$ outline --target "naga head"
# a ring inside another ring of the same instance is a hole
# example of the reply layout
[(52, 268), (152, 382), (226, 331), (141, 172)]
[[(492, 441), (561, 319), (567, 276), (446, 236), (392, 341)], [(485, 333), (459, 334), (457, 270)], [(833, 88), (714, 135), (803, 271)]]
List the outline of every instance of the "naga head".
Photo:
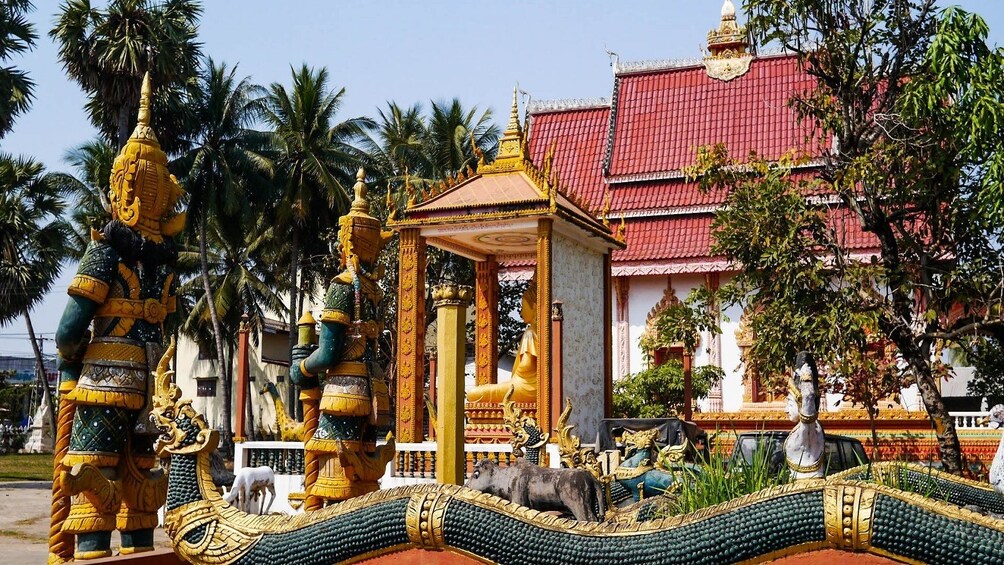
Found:
[(629, 430), (625, 430), (623, 437), (625, 448), (625, 455), (629, 457), (636, 452), (647, 449), (654, 452), (656, 445), (656, 441), (659, 435), (659, 431), (656, 427), (651, 429), (634, 432)]
[(786, 409), (789, 418), (794, 422), (811, 423), (817, 421), (820, 402), (818, 369), (811, 353), (803, 351), (796, 354), (795, 369), (789, 382), (789, 394)]
[(512, 434), (511, 442), (513, 455), (517, 457), (525, 456), (525, 449), (540, 449), (549, 439), (549, 434), (544, 433), (534, 417), (524, 413), (522, 409), (516, 407), (515, 402), (510, 400), (515, 388), (511, 386), (502, 401), (503, 411), (503, 422), (507, 431)]
[(171, 237), (181, 232), (185, 224), (186, 214), (175, 209), (185, 193), (167, 167), (168, 161), (150, 124), (150, 104), (152, 92), (149, 73), (143, 79), (137, 127), (114, 161), (110, 180), (109, 205), (112, 218), (121, 222), (147, 239), (161, 244), (164, 236)]
[(354, 198), (349, 212), (340, 218), (338, 240), (341, 247), (341, 266), (358, 272), (361, 264), (370, 266), (375, 263), (381, 250), (394, 233), (382, 230), (380, 220), (369, 215), (370, 206), (366, 198), (367, 188), (364, 182), (365, 176), (365, 170), (360, 168), (357, 173), (357, 181), (354, 187)]

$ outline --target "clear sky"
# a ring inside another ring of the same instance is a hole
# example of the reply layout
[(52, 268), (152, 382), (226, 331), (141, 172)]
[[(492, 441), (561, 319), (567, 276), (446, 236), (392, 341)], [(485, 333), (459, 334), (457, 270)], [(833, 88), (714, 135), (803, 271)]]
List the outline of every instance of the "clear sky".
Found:
[[(700, 57), (708, 29), (717, 28), (722, 0), (517, 0), (513, 1), (415, 0), (205, 0), (200, 35), (204, 52), (220, 62), (239, 63), (239, 72), (262, 84), (289, 83), (290, 65), (326, 66), (334, 86), (347, 88), (340, 118), (372, 114), (391, 99), (403, 105), (458, 97), (467, 105), (493, 109), (499, 126), (506, 124), (513, 86), (517, 83), (535, 99), (610, 97), (613, 81), (607, 50), (614, 51), (625, 61)], [(41, 37), (34, 51), (9, 63), (27, 70), (38, 85), (32, 110), (16, 122), (14, 132), (0, 142), (0, 151), (34, 156), (52, 170), (67, 170), (62, 158), (66, 150), (92, 138), (94, 133), (83, 110), (84, 97), (80, 89), (66, 78), (56, 56), (56, 47), (47, 36), (61, 2), (54, 0), (37, 0), (32, 18)], [(62, 310), (74, 265), (65, 270), (48, 297), (31, 315), (37, 332), (51, 338)], [(1004, 4), (998, 0), (958, 0), (964, 8), (980, 13), (989, 22), (991, 43), (1004, 44)], [(22, 320), (0, 328), (0, 354), (30, 354)], [(46, 352), (54, 352), (53, 343), (45, 342)]]

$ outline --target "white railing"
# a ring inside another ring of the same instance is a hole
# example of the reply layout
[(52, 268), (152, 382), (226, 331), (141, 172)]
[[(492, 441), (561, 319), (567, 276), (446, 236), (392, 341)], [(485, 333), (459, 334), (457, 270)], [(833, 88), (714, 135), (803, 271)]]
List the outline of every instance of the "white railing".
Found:
[(950, 416), (954, 417), (956, 429), (986, 428), (988, 425), (979, 421), (988, 416), (990, 412), (986, 411), (976, 411), (974, 412), (950, 412)]

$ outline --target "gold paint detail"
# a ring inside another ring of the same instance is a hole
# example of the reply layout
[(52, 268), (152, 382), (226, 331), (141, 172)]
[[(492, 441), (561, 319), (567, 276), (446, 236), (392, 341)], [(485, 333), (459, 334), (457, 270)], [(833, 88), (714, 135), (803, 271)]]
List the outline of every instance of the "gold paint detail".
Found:
[(718, 29), (709, 31), (707, 38), (709, 54), (705, 57), (704, 62), (708, 76), (721, 81), (730, 81), (743, 75), (749, 70), (753, 57), (749, 52), (749, 44), (745, 27), (738, 25), (732, 0), (725, 0), (722, 10), (722, 16)]
[(321, 322), (330, 322), (342, 324), (347, 326), (351, 324), (351, 318), (349, 314), (336, 310), (326, 309), (321, 312), (320, 319)]
[(397, 437), (403, 442), (420, 442), (424, 437), (422, 426), (422, 408), (424, 373), (425, 309), (425, 279), (426, 247), (418, 229), (404, 229), (400, 231), (399, 250), (399, 285), (398, 358), (397, 362), (399, 373), (397, 392)]
[(827, 485), (823, 490), (824, 498), (824, 519), (827, 542), (836, 548), (853, 551), (867, 551), (871, 548), (872, 522), (877, 491), (869, 487), (850, 484)]
[[(511, 435), (512, 456), (517, 457), (525, 457), (525, 448), (540, 450), (550, 439), (550, 434), (543, 433), (543, 429), (531, 413), (526, 413), (516, 406), (516, 402), (511, 400), (515, 388), (511, 386), (502, 399), (503, 415), (503, 423), (505, 428)], [(541, 431), (541, 436), (539, 441), (533, 444), (529, 444), (530, 436), (527, 430), (537, 429)], [(543, 463), (543, 457), (539, 460)]]
[(82, 297), (98, 303), (103, 302), (107, 296), (110, 287), (106, 282), (91, 276), (83, 274), (76, 274), (67, 290), (68, 295)]
[(427, 550), (441, 551), (446, 547), (443, 525), (447, 508), (450, 498), (446, 493), (438, 492), (428, 492), (430, 493), (412, 495), (409, 501), (406, 512), (406, 529), (409, 539), (414, 545)]
[(97, 310), (96, 317), (113, 317), (133, 319), (142, 319), (152, 324), (160, 324), (165, 320), (168, 313), (168, 305), (158, 300), (151, 298), (144, 300), (140, 299), (110, 298)]

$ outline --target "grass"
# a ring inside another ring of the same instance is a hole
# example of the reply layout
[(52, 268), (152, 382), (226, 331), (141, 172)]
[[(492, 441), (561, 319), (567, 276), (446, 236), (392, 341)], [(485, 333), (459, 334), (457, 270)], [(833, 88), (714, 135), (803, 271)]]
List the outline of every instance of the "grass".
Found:
[(687, 469), (683, 471), (685, 477), (677, 483), (681, 486), (674, 493), (673, 514), (684, 514), (727, 501), (768, 488), (789, 482), (790, 474), (786, 467), (779, 471), (772, 469), (771, 460), (775, 452), (769, 448), (769, 442), (761, 442), (752, 455), (751, 460), (748, 464), (735, 465), (729, 468), (729, 453), (713, 453), (705, 464), (694, 470)]
[(53, 454), (5, 454), (0, 456), (0, 482), (27, 480), (42, 480), (51, 481), (53, 474)]

